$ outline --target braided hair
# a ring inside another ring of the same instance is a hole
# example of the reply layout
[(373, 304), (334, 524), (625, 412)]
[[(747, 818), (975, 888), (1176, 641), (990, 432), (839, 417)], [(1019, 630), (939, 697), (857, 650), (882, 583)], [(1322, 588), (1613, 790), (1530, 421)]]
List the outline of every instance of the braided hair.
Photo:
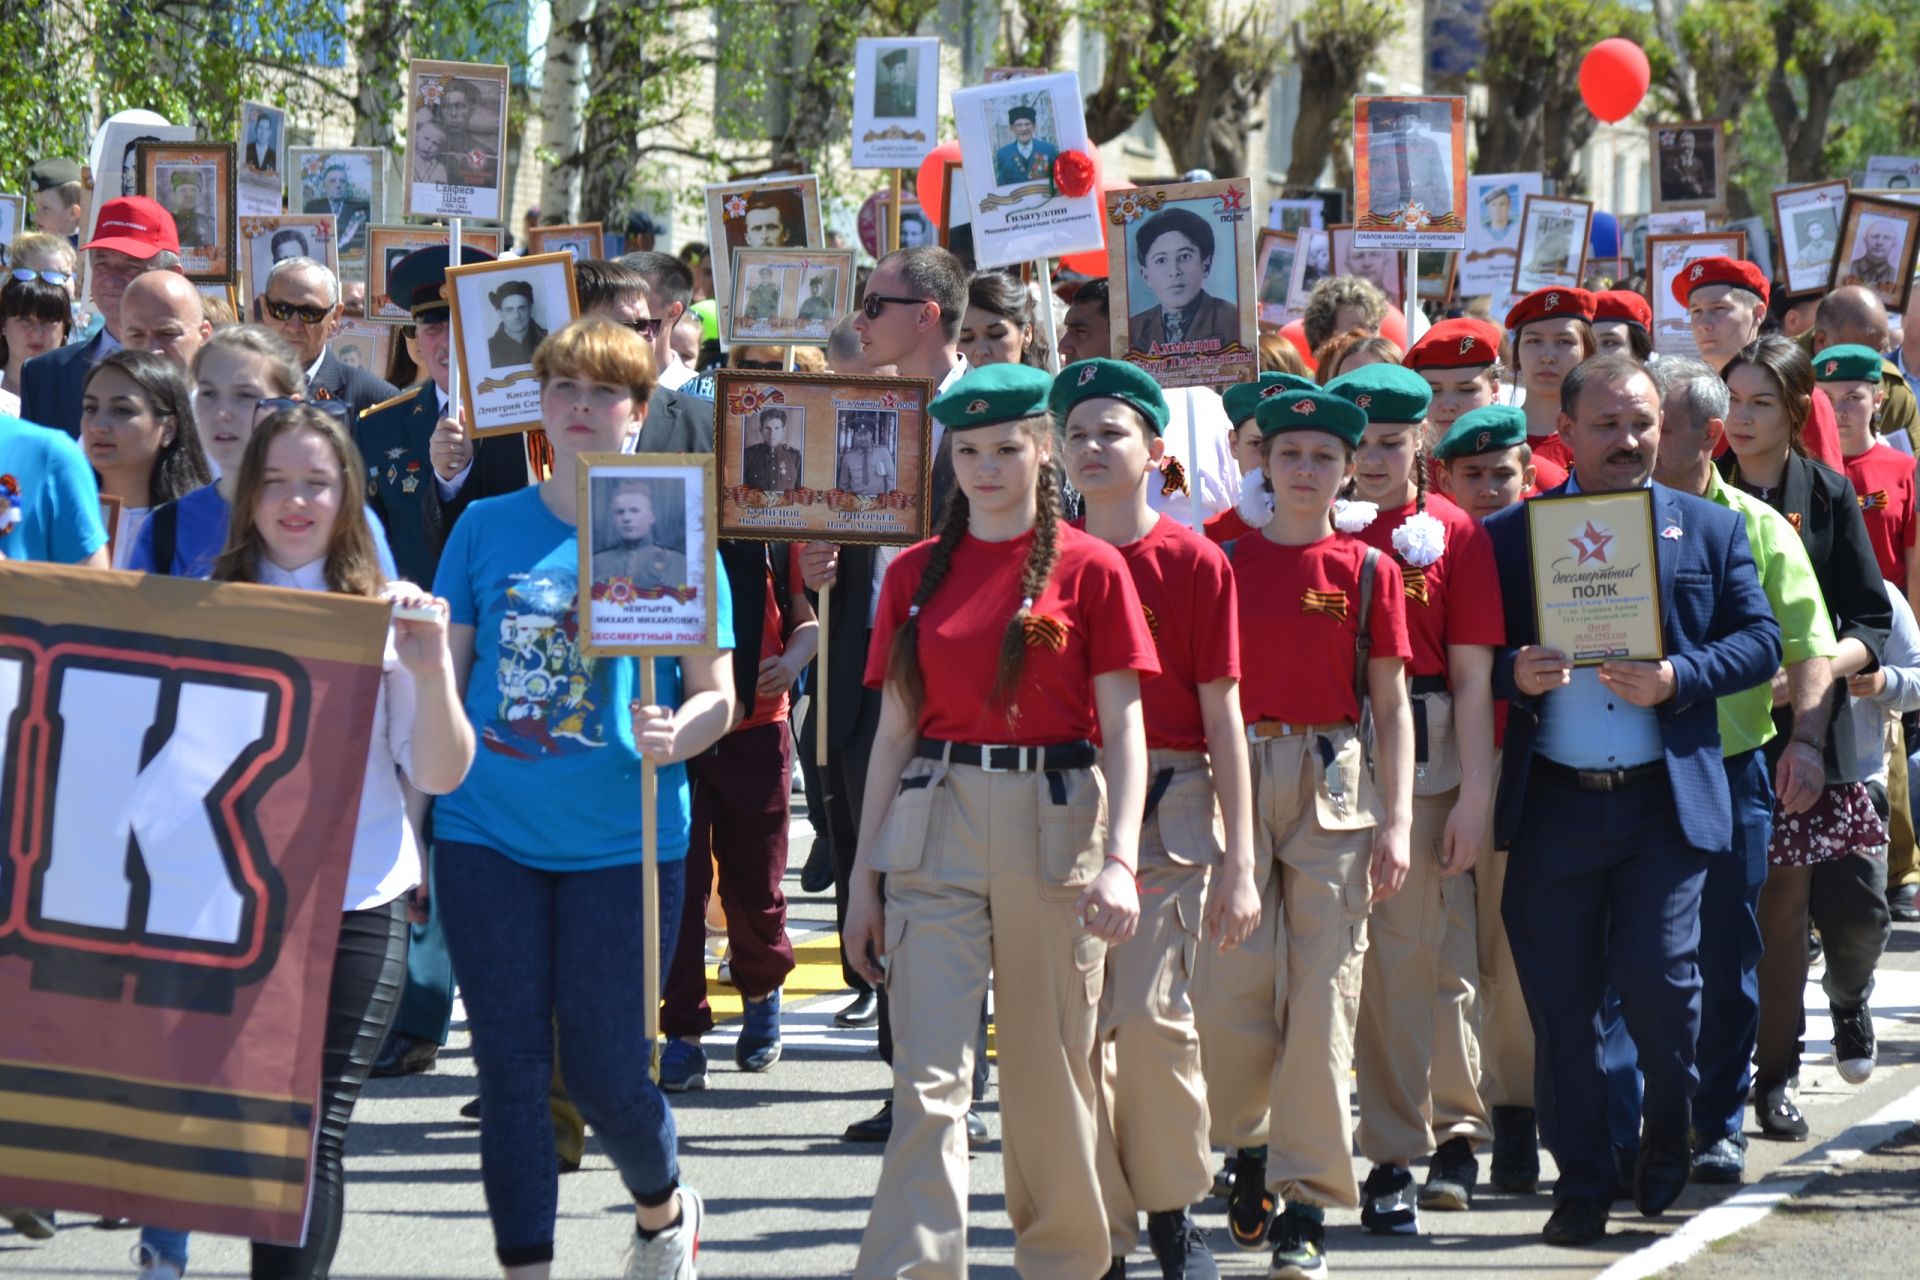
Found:
[(1424, 437), (1422, 429), (1420, 441), (1416, 446), (1411, 466), (1416, 492), (1415, 509), (1416, 513), (1425, 513), (1431, 474), (1431, 450)]

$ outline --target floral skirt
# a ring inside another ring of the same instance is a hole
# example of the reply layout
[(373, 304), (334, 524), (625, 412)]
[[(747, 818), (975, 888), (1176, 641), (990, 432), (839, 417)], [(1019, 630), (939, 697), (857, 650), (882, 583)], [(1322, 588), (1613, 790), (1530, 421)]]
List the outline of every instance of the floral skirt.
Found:
[(1814, 806), (1805, 812), (1787, 816), (1776, 806), (1769, 856), (1769, 866), (1805, 866), (1826, 862), (1857, 851), (1886, 845), (1889, 839), (1887, 828), (1875, 809), (1864, 783), (1828, 785)]

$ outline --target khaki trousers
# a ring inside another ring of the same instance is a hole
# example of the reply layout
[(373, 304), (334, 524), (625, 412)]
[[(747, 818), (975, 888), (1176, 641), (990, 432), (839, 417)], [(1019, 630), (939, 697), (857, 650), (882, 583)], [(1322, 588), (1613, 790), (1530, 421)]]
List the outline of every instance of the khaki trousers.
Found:
[(1348, 1077), (1368, 934), (1369, 862), (1379, 811), (1356, 732), (1346, 729), (1263, 740), (1251, 746), (1256, 848), (1263, 909), (1262, 923), (1245, 944), (1225, 953), (1203, 947), (1197, 1012), (1215, 1144), (1268, 1147), (1268, 1187), (1283, 1201), (1354, 1208), (1360, 1196), (1353, 1169)]
[(1908, 746), (1899, 716), (1888, 715), (1885, 742), (1888, 770), (1886, 788), (1890, 811), (1888, 826), (1890, 835), (1887, 885), (1889, 892), (1906, 884), (1920, 884), (1920, 861), (1916, 857), (1916, 839), (1910, 806), (1911, 784), (1908, 767)]
[(1207, 1196), (1211, 1186), (1208, 1108), (1190, 988), (1204, 939), (1204, 907), (1209, 871), (1222, 857), (1224, 835), (1206, 755), (1196, 752), (1153, 751), (1149, 757), (1150, 786), (1168, 779), (1143, 827), (1139, 854), (1140, 922), (1134, 938), (1108, 950), (1095, 1071), (1101, 1093), (1098, 1176), (1105, 1204), (1112, 1256), (1123, 1257), (1131, 1252), (1139, 1236), (1138, 1214), (1186, 1208)]
[(1477, 970), (1474, 886), (1469, 876), (1443, 877), (1441, 870), (1446, 824), (1459, 793), (1457, 789), (1413, 799), (1409, 873), (1399, 893), (1372, 908), (1356, 1043), (1360, 1153), (1373, 1163), (1406, 1165), (1431, 1153), (1439, 1143), (1459, 1135), (1477, 1143), (1490, 1138), (1490, 1125), (1479, 1095), (1475, 976)]
[[(1474, 870), (1477, 916), (1480, 926), (1477, 937), (1480, 990), (1480, 1093), (1487, 1107), (1534, 1107), (1534, 1037), (1501, 911), (1509, 850), (1483, 847)], [(1495, 750), (1494, 786), (1497, 793), (1502, 752)]]
[(1096, 1091), (1092, 1065), (1106, 948), (1079, 925), (1074, 902), (1101, 867), (1106, 822), (1103, 783), (1093, 770), (1005, 773), (915, 759), (905, 772), (871, 862), (886, 875), (885, 951), (894, 1048), (893, 1128), (854, 1274), (862, 1280), (896, 1277), (954, 1280), (966, 1276), (967, 1153), (963, 1121), (970, 1099), (974, 1041), (990, 970), (995, 976), (1006, 1207), (1015, 1230), (1015, 1270), (1031, 1280), (1098, 1280), (1110, 1267), (1105, 1214), (1096, 1175)]

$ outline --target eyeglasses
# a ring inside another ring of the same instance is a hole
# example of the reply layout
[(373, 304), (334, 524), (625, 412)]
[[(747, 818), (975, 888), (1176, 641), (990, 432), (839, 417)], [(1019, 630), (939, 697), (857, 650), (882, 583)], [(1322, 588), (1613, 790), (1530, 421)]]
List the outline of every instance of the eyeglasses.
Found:
[(759, 371), (782, 371), (785, 367), (782, 361), (770, 361), (748, 360), (742, 359), (732, 366), (737, 369)]
[(310, 327), (319, 325), (330, 317), (334, 308), (309, 305), (297, 305), (263, 297), (262, 306), (267, 315), (274, 320), (283, 323), (297, 318), (302, 324)]
[(878, 319), (887, 304), (920, 305), (932, 300), (928, 299), (867, 294), (861, 307), (867, 319)]
[(658, 318), (652, 319), (643, 319), (626, 322), (626, 326), (642, 338), (650, 342), (656, 338), (662, 321)]
[(256, 423), (262, 418), (279, 412), (302, 407), (315, 409), (344, 422), (351, 417), (351, 408), (345, 401), (330, 399), (301, 400), (282, 397), (262, 399), (256, 402), (255, 413)]
[(34, 270), (22, 268), (14, 268), (11, 272), (12, 279), (23, 282), (29, 282), (37, 278), (48, 283), (63, 287), (73, 282), (74, 274), (51, 270)]

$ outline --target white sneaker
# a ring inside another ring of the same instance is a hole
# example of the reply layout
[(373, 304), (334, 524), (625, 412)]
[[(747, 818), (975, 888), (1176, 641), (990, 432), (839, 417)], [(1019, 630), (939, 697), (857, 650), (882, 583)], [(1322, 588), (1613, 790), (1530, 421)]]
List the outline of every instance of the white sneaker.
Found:
[(170, 1263), (164, 1261), (150, 1251), (140, 1246), (136, 1245), (132, 1251), (132, 1260), (138, 1269), (134, 1280), (181, 1280), (181, 1272)]
[(640, 1238), (636, 1231), (623, 1273), (623, 1280), (697, 1280), (696, 1268), (700, 1230), (704, 1215), (704, 1205), (699, 1193), (690, 1187), (679, 1187), (680, 1220), (650, 1240)]

